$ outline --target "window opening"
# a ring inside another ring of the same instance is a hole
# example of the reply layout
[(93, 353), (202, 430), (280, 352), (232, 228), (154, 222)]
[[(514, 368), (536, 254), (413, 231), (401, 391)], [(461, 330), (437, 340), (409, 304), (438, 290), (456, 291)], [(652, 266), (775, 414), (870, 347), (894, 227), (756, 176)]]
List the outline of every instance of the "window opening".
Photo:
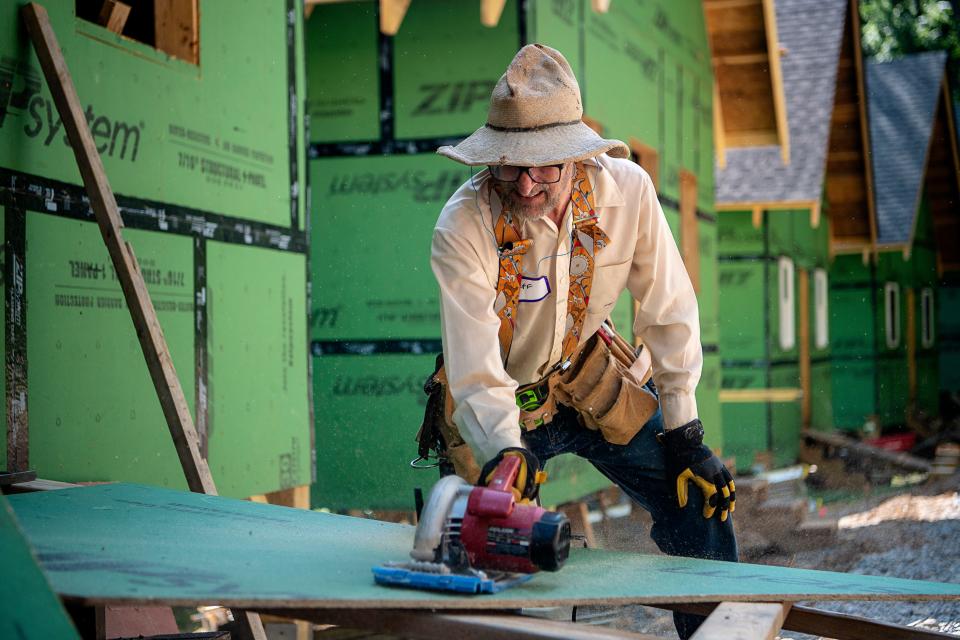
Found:
[(199, 15), (198, 0), (126, 0), (122, 2), (115, 0), (75, 0), (76, 17), (105, 27), (125, 37), (153, 47), (169, 55), (194, 64), (199, 64)]
[(928, 287), (921, 290), (921, 343), (923, 348), (929, 348), (933, 346), (934, 342), (934, 308), (933, 289)]
[(829, 340), (828, 305), (828, 299), (827, 274), (825, 269), (817, 268), (814, 272), (815, 338), (815, 345), (819, 350), (827, 347)]
[(899, 346), (900, 340), (900, 292), (899, 283), (893, 282), (886, 282), (884, 289), (884, 295), (886, 346), (890, 349), (895, 349)]
[(794, 279), (795, 274), (794, 263), (791, 258), (783, 256), (778, 259), (779, 305), (779, 343), (782, 350), (789, 350), (794, 348), (796, 343)]

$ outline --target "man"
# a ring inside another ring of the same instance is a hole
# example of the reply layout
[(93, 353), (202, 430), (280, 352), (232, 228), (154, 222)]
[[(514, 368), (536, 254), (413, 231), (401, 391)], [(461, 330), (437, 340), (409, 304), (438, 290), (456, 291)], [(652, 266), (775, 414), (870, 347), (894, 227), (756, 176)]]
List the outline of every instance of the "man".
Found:
[[(696, 297), (648, 175), (628, 158), (630, 152), (622, 142), (602, 139), (583, 123), (579, 86), (562, 54), (541, 44), (521, 48), (492, 93), (488, 122), (459, 145), (440, 147), (438, 153), (469, 166), (487, 167), (453, 194), (439, 217), (433, 237), (432, 266), (440, 287), (445, 382), (452, 402), (452, 430), (444, 434), (449, 447), (460, 435), (484, 469), (478, 474), (461, 460), (457, 470), (482, 482), (504, 454), (522, 456), (530, 479), (517, 491), (533, 497), (540, 463), (563, 452), (581, 455), (653, 515), (652, 539), (668, 554), (737, 561), (737, 549), (730, 516), (736, 496), (730, 474), (704, 444), (694, 393), (703, 366)], [(606, 320), (624, 288), (640, 303), (633, 330), (645, 345), (640, 357), (626, 351)], [(677, 616), (680, 637), (690, 636), (702, 618)], [(651, 362), (655, 386), (644, 376)], [(652, 410), (643, 410), (648, 398), (654, 398)]]

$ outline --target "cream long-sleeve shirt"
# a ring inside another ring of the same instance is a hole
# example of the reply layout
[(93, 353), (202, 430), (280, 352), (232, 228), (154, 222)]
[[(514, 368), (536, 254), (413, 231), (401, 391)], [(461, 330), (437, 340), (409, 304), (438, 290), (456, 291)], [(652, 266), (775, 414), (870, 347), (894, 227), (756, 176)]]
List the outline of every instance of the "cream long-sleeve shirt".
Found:
[[(539, 379), (561, 357), (568, 295), (572, 223), (571, 206), (567, 210), (559, 229), (547, 218), (525, 221), (520, 235), (534, 241), (523, 258), (521, 295), (512, 347), (506, 365), (501, 360), (498, 333), (500, 322), (494, 310), (499, 261), (493, 228), (501, 209), (491, 188), (488, 172), (484, 170), (459, 188), (442, 210), (434, 232), (431, 263), (440, 288), (442, 335), (446, 374), (456, 407), (453, 418), (481, 465), (504, 448), (522, 446), (515, 394), (517, 387)], [(608, 316), (625, 288), (640, 303), (633, 329), (649, 350), (666, 429), (675, 428), (697, 417), (695, 390), (701, 374), (702, 361), (697, 300), (674, 239), (663, 214), (650, 177), (636, 163), (604, 156), (585, 162), (594, 189), (598, 223), (611, 240), (597, 255), (591, 294), (582, 331), (583, 341), (590, 337)]]

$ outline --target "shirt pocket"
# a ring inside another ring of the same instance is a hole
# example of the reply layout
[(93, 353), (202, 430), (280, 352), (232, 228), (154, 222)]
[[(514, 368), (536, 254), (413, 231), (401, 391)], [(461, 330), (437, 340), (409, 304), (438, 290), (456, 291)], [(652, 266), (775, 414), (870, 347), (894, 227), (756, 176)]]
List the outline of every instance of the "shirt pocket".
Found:
[(620, 295), (625, 289), (632, 262), (632, 257), (610, 264), (599, 264), (595, 265), (593, 281), (588, 308), (588, 314), (601, 314), (610, 315)]

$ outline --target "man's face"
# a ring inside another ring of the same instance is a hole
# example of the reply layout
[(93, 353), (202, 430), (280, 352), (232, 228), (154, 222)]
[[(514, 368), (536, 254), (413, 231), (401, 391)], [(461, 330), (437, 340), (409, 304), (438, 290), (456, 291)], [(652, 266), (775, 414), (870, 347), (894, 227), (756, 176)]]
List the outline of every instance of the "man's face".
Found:
[(562, 166), (561, 175), (559, 181), (554, 183), (538, 183), (532, 180), (529, 174), (525, 171), (520, 174), (518, 180), (509, 182), (490, 177), (497, 186), (504, 207), (517, 216), (528, 219), (538, 219), (560, 208), (565, 208), (571, 193), (573, 172), (573, 163), (567, 163)]

